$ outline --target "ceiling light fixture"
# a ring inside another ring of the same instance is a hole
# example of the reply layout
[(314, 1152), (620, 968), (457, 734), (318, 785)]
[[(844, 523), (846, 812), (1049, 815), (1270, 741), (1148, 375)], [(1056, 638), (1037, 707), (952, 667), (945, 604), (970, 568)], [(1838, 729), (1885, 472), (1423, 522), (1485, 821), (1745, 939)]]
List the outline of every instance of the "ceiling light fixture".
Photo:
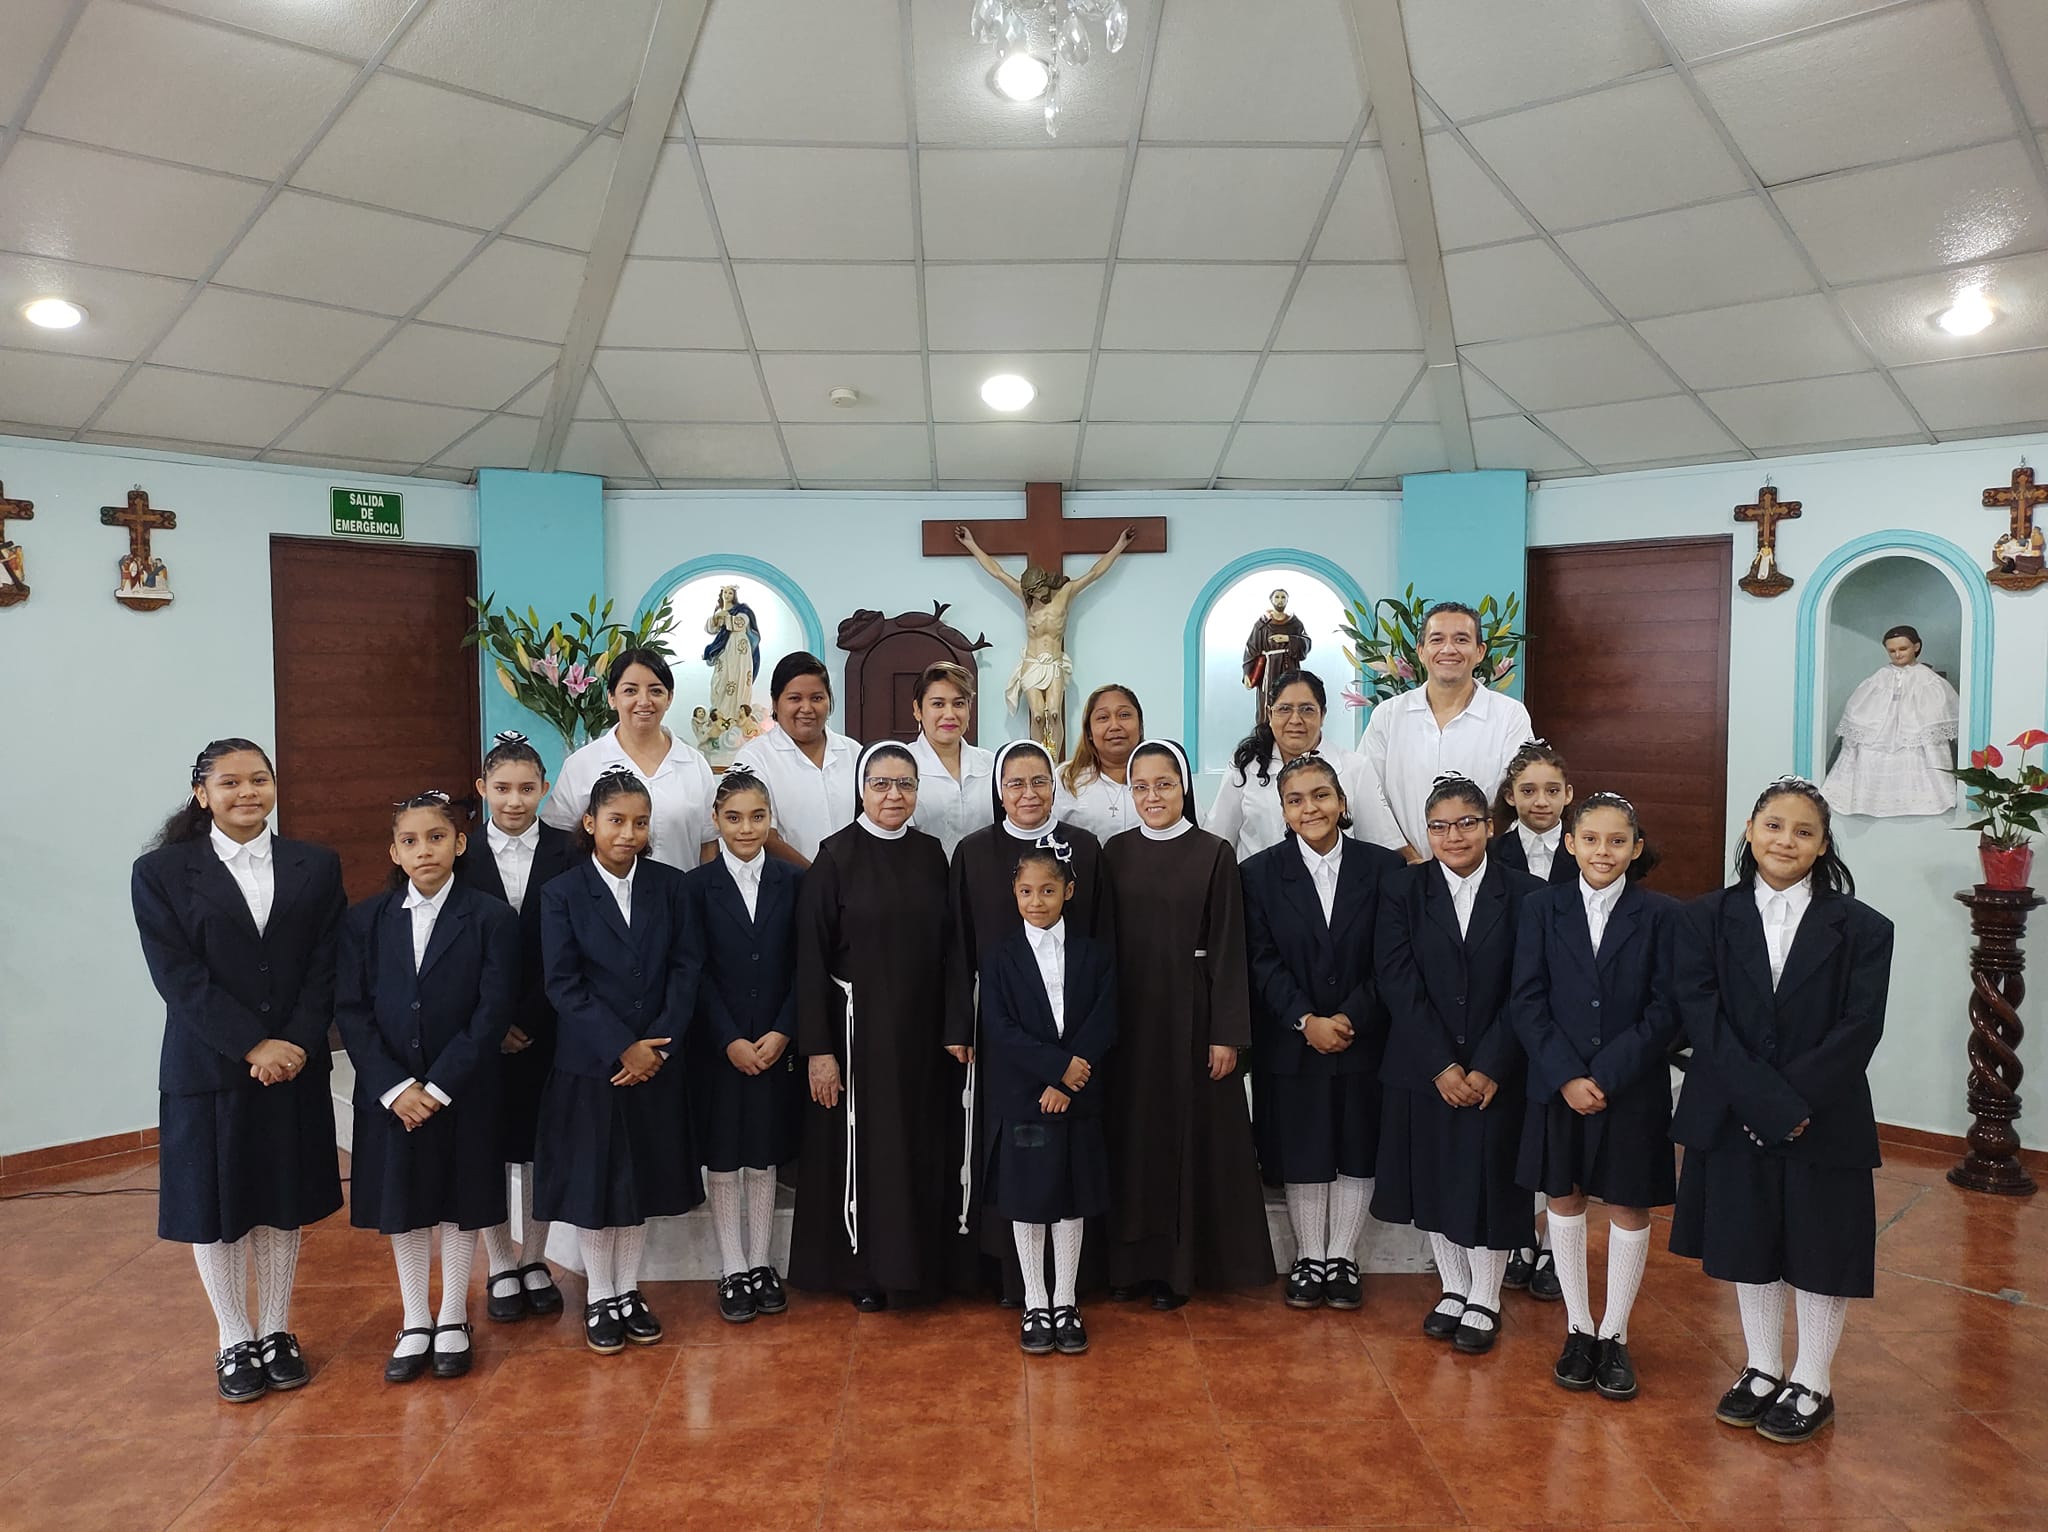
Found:
[(1038, 99), (1047, 91), (1051, 77), (1050, 71), (1045, 63), (1029, 52), (1017, 52), (1006, 55), (992, 72), (991, 81), (997, 91), (1011, 101), (1022, 103)]
[(73, 328), (81, 324), (86, 317), (86, 312), (81, 306), (61, 298), (45, 297), (31, 301), (20, 310), (29, 322), (43, 328), (60, 330)]
[[(1121, 50), (1128, 38), (1129, 16), (1125, 0), (971, 0), (970, 31), (974, 41), (994, 46), (1003, 59), (996, 72), (996, 87), (1014, 100), (1023, 101), (1044, 97), (1043, 115), (1047, 134), (1057, 137), (1061, 103), (1061, 66), (1071, 69), (1085, 65), (1093, 54), (1095, 30), (1101, 31), (1102, 44), (1111, 55)], [(1028, 58), (1044, 75), (1042, 87), (1024, 93), (1019, 90), (1029, 72), (1019, 58)]]
[(999, 374), (986, 379), (980, 389), (981, 398), (990, 408), (1001, 412), (1012, 413), (1022, 410), (1034, 400), (1037, 391), (1028, 379), (1016, 374)]
[(1939, 316), (1936, 322), (1947, 333), (1957, 336), (1975, 335), (1988, 327), (1997, 317), (1980, 289), (1970, 289), (1958, 295), (1953, 305)]

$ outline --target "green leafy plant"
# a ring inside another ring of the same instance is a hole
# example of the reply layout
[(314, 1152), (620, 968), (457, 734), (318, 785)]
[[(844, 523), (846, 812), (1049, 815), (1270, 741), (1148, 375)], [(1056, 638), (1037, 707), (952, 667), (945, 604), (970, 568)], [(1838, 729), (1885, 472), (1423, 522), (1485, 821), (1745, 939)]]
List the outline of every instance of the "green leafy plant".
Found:
[(1945, 769), (1969, 788), (1974, 806), (1986, 816), (1961, 828), (1980, 832), (1984, 843), (2001, 850), (2013, 850), (2025, 845), (2030, 836), (2041, 832), (2039, 816), (2048, 806), (2048, 769), (2026, 763), (2025, 757), (2032, 749), (2048, 744), (2048, 731), (2038, 728), (2025, 730), (2008, 745), (2020, 749), (2020, 758), (2009, 776), (1999, 771), (2005, 760), (1996, 746), (1970, 751), (1970, 766)]
[[(1419, 653), (1425, 611), (1432, 603), (1410, 584), (1401, 597), (1384, 597), (1370, 607), (1354, 601), (1339, 630), (1348, 641), (1344, 658), (1359, 672), (1360, 684), (1345, 691), (1344, 700), (1353, 706), (1368, 706), (1424, 685), (1428, 673)], [(1503, 603), (1488, 595), (1478, 605), (1480, 631), (1487, 651), (1474, 677), (1499, 690), (1512, 678), (1526, 636), (1513, 626), (1521, 611), (1518, 597), (1511, 592)]]
[(668, 658), (673, 654), (665, 636), (674, 623), (668, 602), (641, 614), (631, 626), (610, 620), (615, 603), (592, 596), (585, 609), (545, 625), (534, 607), (523, 614), (495, 609), (495, 592), (480, 602), (469, 599), (478, 619), (463, 641), (464, 647), (483, 647), (490, 654), (499, 684), (523, 706), (557, 730), (569, 751), (610, 729), (618, 718), (608, 701), (603, 677), (612, 661), (627, 648), (647, 648)]

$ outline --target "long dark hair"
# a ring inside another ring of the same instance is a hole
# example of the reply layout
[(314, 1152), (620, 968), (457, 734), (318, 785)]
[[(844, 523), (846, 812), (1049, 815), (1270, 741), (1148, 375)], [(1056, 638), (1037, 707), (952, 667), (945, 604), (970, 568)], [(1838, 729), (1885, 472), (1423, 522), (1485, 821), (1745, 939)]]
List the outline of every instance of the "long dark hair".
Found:
[(650, 670), (672, 697), (675, 689), (672, 671), (666, 657), (651, 648), (627, 648), (616, 657), (606, 673), (605, 682), (607, 697), (614, 695), (624, 678), (626, 670), (635, 664)]
[(1635, 841), (1642, 846), (1642, 852), (1625, 868), (1625, 881), (1638, 881), (1654, 870), (1661, 860), (1655, 848), (1649, 844), (1642, 830), (1637, 810), (1631, 801), (1619, 794), (1609, 791), (1600, 791), (1592, 794), (1582, 803), (1573, 806), (1569, 811), (1570, 819), (1566, 834), (1575, 834), (1578, 821), (1587, 813), (1595, 809), (1612, 809), (1625, 815)]
[(1142, 706), (1134, 691), (1126, 685), (1112, 682), (1097, 687), (1088, 695), (1081, 714), (1082, 726), (1081, 739), (1059, 776), (1070, 794), (1077, 792), (1083, 778), (1090, 774), (1100, 775), (1100, 766), (1090, 731), (1090, 721), (1093, 712), (1102, 698), (1112, 692), (1120, 694), (1128, 700), (1137, 716), (1137, 731), (1141, 742), (1144, 737), (1144, 718)]
[[(1240, 786), (1248, 782), (1250, 767), (1256, 762), (1259, 782), (1263, 787), (1271, 781), (1271, 760), (1276, 750), (1276, 741), (1270, 720), (1270, 707), (1261, 708), (1254, 730), (1240, 741), (1233, 751), (1231, 763)], [(1276, 679), (1268, 695), (1276, 700), (1286, 688), (1298, 683), (1309, 687), (1321, 712), (1327, 715), (1327, 702), (1324, 683), (1315, 673), (1297, 669), (1287, 672)]]
[(1753, 887), (1759, 867), (1746, 835), (1746, 826), (1774, 799), (1786, 796), (1800, 797), (1814, 806), (1819, 815), (1827, 849), (1817, 858), (1811, 870), (1812, 885), (1820, 892), (1854, 896), (1855, 882), (1848, 866), (1838, 853), (1833, 835), (1830, 806), (1817, 785), (1803, 778), (1789, 775), (1773, 781), (1760, 794), (1747, 817), (1744, 834), (1737, 847), (1736, 875), (1739, 882)]
[[(651, 813), (652, 806), (651, 793), (639, 776), (627, 768), (620, 766), (608, 769), (596, 779), (583, 815), (579, 817), (573, 832), (577, 848), (586, 855), (594, 854), (594, 837), (583, 821), (587, 818), (593, 819), (603, 805), (618, 797), (636, 795), (648, 801)], [(639, 854), (643, 859), (652, 852), (652, 836)]]
[(1497, 831), (1504, 831), (1512, 827), (1519, 817), (1513, 805), (1512, 792), (1519, 775), (1530, 766), (1538, 763), (1549, 764), (1564, 778), (1568, 791), (1570, 787), (1570, 773), (1561, 754), (1544, 739), (1537, 738), (1526, 741), (1509, 761), (1504, 772), (1494, 809)]
[[(152, 850), (204, 837), (212, 826), (212, 815), (207, 806), (196, 798), (190, 796), (168, 816), (146, 849)], [(275, 771), (267, 752), (251, 740), (240, 737), (225, 737), (208, 742), (196, 757), (191, 770), (190, 785), (197, 788), (208, 779), (216, 762), (226, 755), (242, 752), (253, 752), (263, 759), (265, 768), (274, 777)]]

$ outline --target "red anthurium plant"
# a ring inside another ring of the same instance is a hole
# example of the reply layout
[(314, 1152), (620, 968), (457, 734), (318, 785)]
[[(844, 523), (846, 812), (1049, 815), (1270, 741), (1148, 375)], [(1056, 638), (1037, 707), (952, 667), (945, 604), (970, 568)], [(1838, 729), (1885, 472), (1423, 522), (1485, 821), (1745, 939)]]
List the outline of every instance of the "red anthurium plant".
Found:
[(2011, 772), (2003, 772), (2004, 756), (1995, 745), (1970, 751), (1970, 767), (1950, 769), (1952, 774), (1967, 787), (1975, 807), (1985, 816), (1964, 827), (1981, 832), (1985, 845), (2001, 850), (2013, 850), (2025, 845), (2029, 837), (2042, 831), (2038, 816), (2048, 808), (2048, 770), (2025, 759), (2032, 750), (2048, 744), (2048, 730), (2033, 728), (2020, 733), (2008, 746), (2021, 752)]

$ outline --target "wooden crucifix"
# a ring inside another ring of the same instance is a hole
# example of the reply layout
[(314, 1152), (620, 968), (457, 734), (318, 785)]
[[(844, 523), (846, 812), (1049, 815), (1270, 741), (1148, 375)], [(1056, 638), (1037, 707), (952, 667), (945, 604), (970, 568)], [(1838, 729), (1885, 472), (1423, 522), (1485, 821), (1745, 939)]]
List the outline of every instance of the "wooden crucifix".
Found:
[(1985, 508), (2003, 508), (2009, 512), (2009, 531), (1994, 544), (1992, 566), (1985, 576), (1991, 584), (2013, 591), (2030, 590), (2048, 582), (2048, 568), (2044, 568), (2043, 530), (2034, 523), (2034, 508), (2048, 502), (2048, 489), (2035, 486), (2033, 469), (2023, 461), (2011, 474), (2010, 486), (1984, 489), (1981, 502)]
[(1746, 575), (1738, 581), (1739, 588), (1750, 594), (1766, 598), (1778, 596), (1793, 587), (1794, 580), (1783, 573), (1778, 564), (1776, 546), (1777, 525), (1780, 521), (1799, 518), (1801, 511), (1801, 501), (1780, 502), (1775, 488), (1767, 482), (1759, 491), (1757, 502), (1736, 507), (1733, 514), (1738, 521), (1755, 523), (1757, 527), (1757, 550)]
[(31, 501), (6, 498), (4, 484), (0, 484), (0, 608), (25, 602), (32, 593), (25, 577), (25, 556), (20, 546), (5, 535), (7, 521), (33, 519), (34, 507)]
[[(925, 557), (969, 555), (1023, 603), (1026, 627), (1024, 652), (1006, 687), (1007, 706), (1028, 705), (1030, 737), (1045, 746), (1057, 762), (1066, 756), (1065, 695), (1073, 664), (1065, 648), (1065, 631), (1073, 597), (1102, 576), (1124, 551), (1166, 552), (1166, 522), (1164, 517), (1068, 519), (1064, 516), (1062, 486), (1057, 483), (1027, 483), (1025, 517), (971, 521), (928, 520), (921, 524)], [(1101, 554), (1086, 573), (1070, 580), (1061, 569), (1066, 554)], [(1028, 562), (1021, 578), (1012, 575), (995, 560), (997, 555), (1023, 554)]]
[(115, 598), (124, 604), (140, 611), (153, 611), (171, 603), (173, 596), (166, 562), (152, 554), (150, 543), (151, 531), (176, 529), (176, 513), (150, 506), (148, 493), (138, 485), (128, 493), (126, 507), (102, 506), (100, 514), (102, 525), (126, 527), (129, 534), (129, 551), (119, 562)]

